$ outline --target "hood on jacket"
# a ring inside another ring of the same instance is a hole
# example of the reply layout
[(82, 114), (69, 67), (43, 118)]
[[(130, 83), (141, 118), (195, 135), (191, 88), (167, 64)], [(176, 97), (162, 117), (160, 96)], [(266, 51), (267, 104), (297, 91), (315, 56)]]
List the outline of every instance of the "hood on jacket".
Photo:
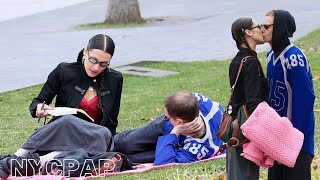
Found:
[(272, 48), (274, 52), (275, 56), (276, 59), (284, 49), (289, 45), (290, 45), (290, 41), (288, 38), (292, 37), (296, 29), (295, 19), (294, 18), (290, 13), (290, 12), (283, 10), (274, 10), (274, 21), (272, 37)]

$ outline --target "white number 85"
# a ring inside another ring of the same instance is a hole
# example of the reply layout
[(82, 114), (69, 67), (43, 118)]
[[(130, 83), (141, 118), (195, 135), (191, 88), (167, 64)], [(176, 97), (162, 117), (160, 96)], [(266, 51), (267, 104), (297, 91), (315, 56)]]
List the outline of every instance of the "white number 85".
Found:
[(291, 56), (290, 54), (291, 66), (294, 67), (298, 65), (302, 67), (304, 67), (304, 63), (303, 56), (299, 54), (298, 55), (294, 54), (292, 54)]

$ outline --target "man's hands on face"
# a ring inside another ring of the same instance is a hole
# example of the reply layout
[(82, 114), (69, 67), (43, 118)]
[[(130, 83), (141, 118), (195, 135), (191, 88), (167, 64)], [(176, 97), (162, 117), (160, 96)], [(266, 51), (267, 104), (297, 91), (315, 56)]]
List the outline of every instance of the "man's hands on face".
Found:
[(203, 128), (204, 124), (200, 116), (197, 116), (193, 121), (186, 123), (181, 123), (177, 125), (176, 124), (171, 132), (172, 133), (178, 135), (176, 136), (183, 135), (187, 135), (194, 136)]

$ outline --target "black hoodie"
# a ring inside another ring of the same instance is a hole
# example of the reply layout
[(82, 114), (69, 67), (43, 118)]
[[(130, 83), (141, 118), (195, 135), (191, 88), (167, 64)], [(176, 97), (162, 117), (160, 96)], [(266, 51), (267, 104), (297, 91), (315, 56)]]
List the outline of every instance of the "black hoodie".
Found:
[(288, 38), (293, 36), (293, 32), (294, 33), (296, 29), (295, 20), (291, 14), (287, 11), (283, 10), (274, 10), (275, 14), (274, 17), (274, 21), (272, 37), (272, 50), (274, 51), (275, 57), (276, 59), (284, 49), (289, 45), (290, 45), (290, 41)]

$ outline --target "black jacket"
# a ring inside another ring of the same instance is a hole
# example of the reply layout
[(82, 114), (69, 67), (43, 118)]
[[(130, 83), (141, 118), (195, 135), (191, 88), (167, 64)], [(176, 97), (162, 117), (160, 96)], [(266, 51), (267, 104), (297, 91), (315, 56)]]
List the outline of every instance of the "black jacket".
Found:
[(261, 66), (255, 56), (247, 48), (242, 48), (237, 54), (232, 61), (229, 68), (229, 78), (231, 88), (234, 83), (237, 75), (241, 60), (246, 56), (252, 56), (246, 60), (243, 66), (233, 93), (231, 101), (232, 109), (232, 117), (235, 118), (239, 109), (241, 105), (246, 104), (247, 111), (251, 114), (260, 102), (265, 101), (267, 102), (268, 98), (267, 80), (264, 74)]
[[(34, 98), (29, 108), (30, 112), (33, 117), (36, 117), (36, 110), (37, 104), (42, 103), (44, 100), (46, 104), (51, 104), (52, 100), (56, 95), (55, 107), (68, 107), (77, 108), (83, 98), (86, 91), (90, 85), (97, 87), (101, 90), (102, 118), (97, 122), (101, 125), (107, 127), (114, 135), (116, 132), (116, 128), (118, 124), (118, 117), (120, 106), (121, 93), (122, 91), (123, 78), (121, 73), (112, 69), (107, 68), (98, 76), (94, 78), (89, 77), (86, 73), (83, 65), (75, 63), (60, 63), (49, 75), (47, 80), (37, 98)], [(100, 89), (100, 82), (103, 75), (104, 76), (103, 85)]]

